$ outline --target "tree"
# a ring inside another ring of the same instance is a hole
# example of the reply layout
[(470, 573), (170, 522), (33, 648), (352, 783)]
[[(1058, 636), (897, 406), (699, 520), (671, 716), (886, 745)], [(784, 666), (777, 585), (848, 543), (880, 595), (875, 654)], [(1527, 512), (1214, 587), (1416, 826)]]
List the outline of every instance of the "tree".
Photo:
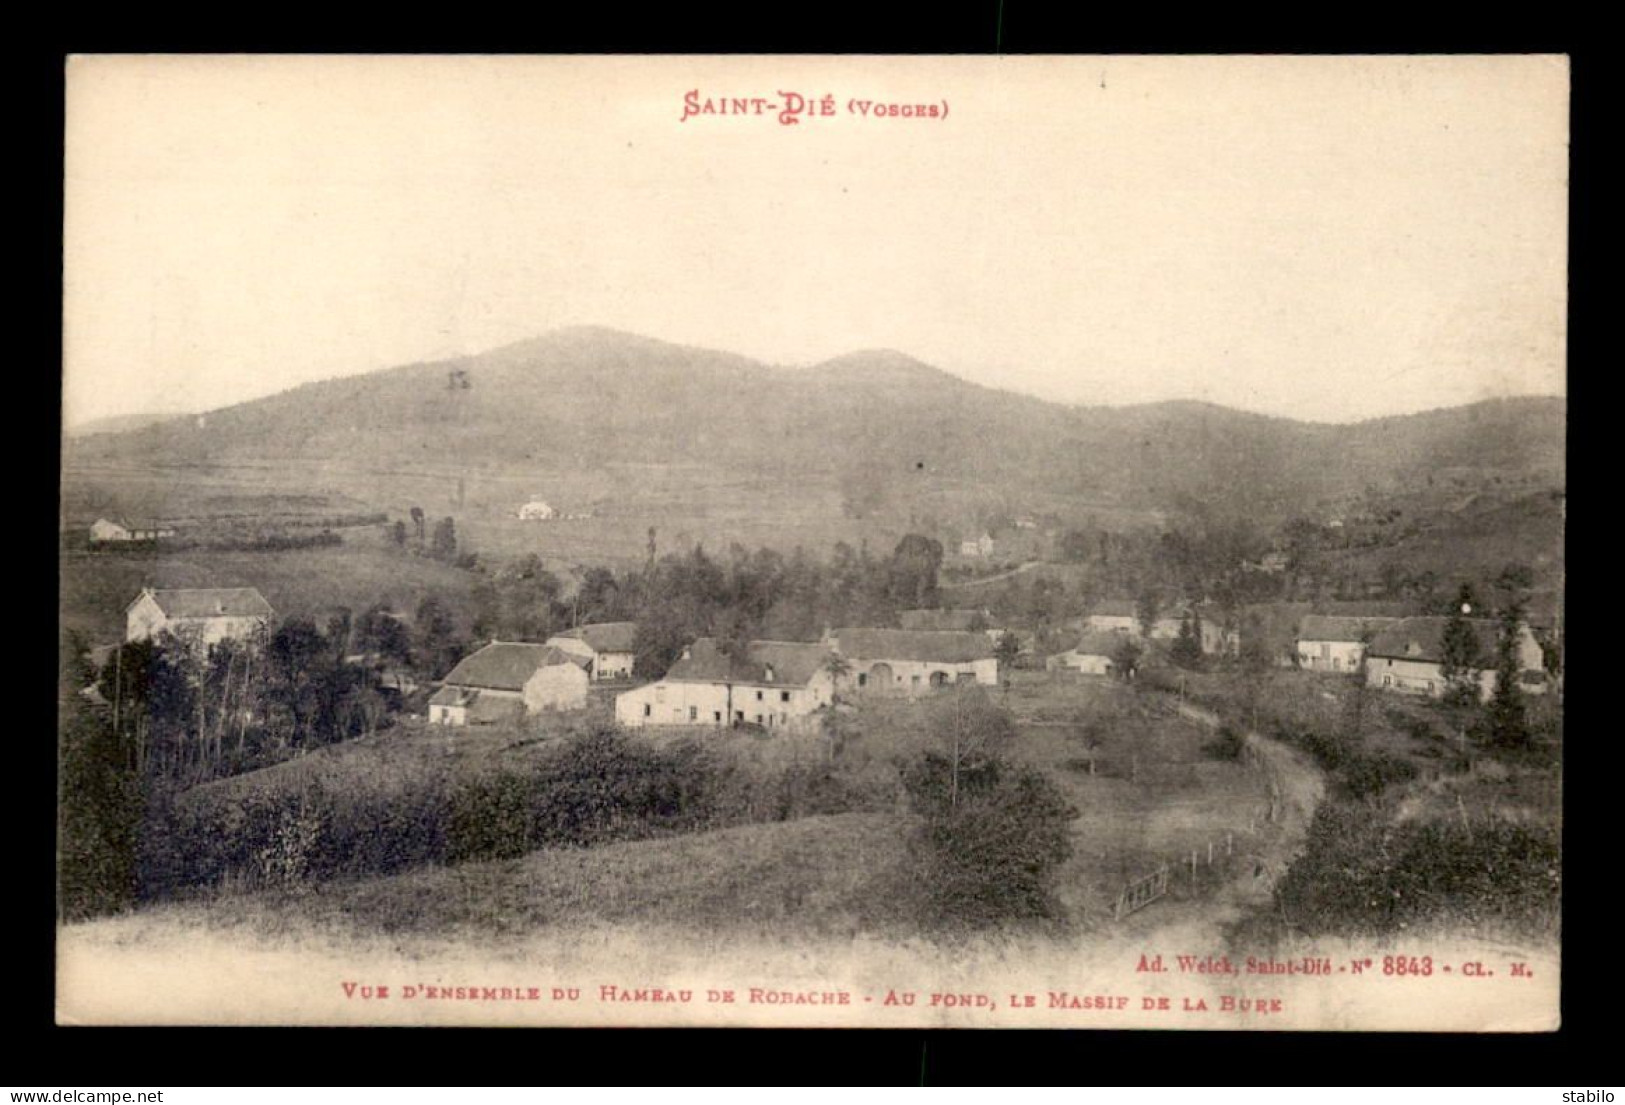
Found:
[(1130, 681), (1135, 677), (1142, 654), (1142, 648), (1130, 635), (1124, 634), (1112, 655), (1113, 671), (1126, 681)]
[(402, 547), (406, 544), (407, 538), (407, 528), (404, 520), (396, 520), (390, 530), (391, 539), (397, 547)]
[(1007, 631), (999, 636), (994, 648), (994, 654), (1001, 668), (1007, 668), (1014, 667), (1021, 653), (1021, 643), (1014, 633)]
[(1170, 651), (1171, 658), (1181, 667), (1193, 670), (1202, 667), (1203, 657), (1199, 616), (1194, 611), (1188, 610), (1182, 618), (1179, 633)]
[(437, 522), (434, 531), (431, 549), (431, 554), (436, 558), (450, 563), (456, 559), (458, 545), (457, 540), (454, 519), (448, 516)]
[(429, 678), (437, 678), (448, 671), (457, 657), (459, 645), (455, 638), (456, 628), (450, 612), (438, 598), (432, 594), (424, 597), (416, 611), (414, 621), (414, 658), (418, 673)]
[(894, 550), (889, 567), (890, 583), (890, 595), (895, 602), (916, 607), (934, 607), (938, 600), (938, 576), (944, 554), (943, 547), (939, 541), (916, 532), (903, 536)]
[(415, 527), (416, 539), (420, 545), (425, 541), (425, 516), (423, 510), (415, 505), (410, 508), (410, 514)]
[(831, 651), (826, 657), (822, 665), (822, 670), (831, 676), (833, 687), (833, 696), (835, 700), (839, 700), (842, 681), (851, 674), (852, 666), (850, 662), (838, 652)]
[(1470, 705), (1479, 701), (1477, 675), (1481, 665), (1478, 639), (1469, 618), (1473, 608), (1473, 596), (1469, 586), (1463, 583), (1458, 592), (1457, 601), (1444, 626), (1441, 637), (1441, 674), (1445, 680), (1444, 698), (1447, 704), (1454, 706)]
[(1144, 636), (1149, 637), (1152, 633), (1156, 623), (1160, 608), (1157, 594), (1153, 589), (1147, 588), (1140, 595), (1136, 603), (1136, 615), (1139, 626), (1139, 632)]
[(1522, 625), (1522, 609), (1514, 603), (1504, 609), (1499, 621), (1496, 649), (1495, 683), (1488, 709), (1488, 730), (1491, 743), (1502, 748), (1520, 748), (1529, 745), (1531, 733), (1520, 684), (1521, 670), (1519, 647)]

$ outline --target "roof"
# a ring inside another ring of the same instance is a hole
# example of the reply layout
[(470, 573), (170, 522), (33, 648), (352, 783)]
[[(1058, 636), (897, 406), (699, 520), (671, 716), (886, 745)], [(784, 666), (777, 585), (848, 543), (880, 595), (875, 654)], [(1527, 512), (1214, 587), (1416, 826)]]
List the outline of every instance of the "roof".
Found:
[(172, 589), (145, 589), (131, 605), (145, 595), (150, 594), (164, 614), (170, 618), (259, 617), (269, 618), (274, 616), (274, 610), (256, 588)]
[(980, 626), (988, 628), (991, 624), (986, 611), (972, 609), (920, 609), (903, 611), (899, 615), (903, 630), (938, 631), (949, 630), (970, 631)]
[(1125, 634), (1107, 631), (1086, 631), (1081, 634), (1077, 643), (1066, 651), (1082, 655), (1095, 655), (1112, 657), (1128, 638)]
[(541, 667), (567, 663), (582, 667), (582, 660), (553, 646), (523, 642), (493, 642), (461, 660), (441, 682), (452, 686), (518, 691)]
[(173, 529), (172, 524), (151, 519), (119, 515), (114, 517), (100, 516), (93, 525), (104, 523), (114, 524), (128, 531), (167, 530)]
[[(1449, 618), (1438, 616), (1406, 618), (1381, 630), (1367, 650), (1368, 655), (1437, 663), (1443, 662), (1442, 637)], [(1487, 665), (1493, 660), (1497, 644), (1498, 623), (1491, 619), (1465, 619), (1477, 638), (1479, 661)]]
[(862, 628), (843, 628), (833, 631), (836, 645), (845, 656), (876, 660), (887, 660), (958, 663), (987, 659), (994, 657), (992, 644), (985, 633), (961, 631), (926, 631)]
[(637, 626), (635, 622), (612, 622), (585, 625), (560, 633), (554, 636), (581, 640), (596, 652), (633, 652)]
[(793, 686), (804, 686), (822, 669), (831, 651), (825, 645), (774, 641), (749, 641), (745, 657), (730, 661), (722, 652), (714, 638), (699, 638), (667, 673), (665, 680), (676, 682), (727, 682)]
[(1090, 616), (1128, 617), (1133, 618), (1138, 616), (1136, 603), (1130, 600), (1122, 599), (1104, 599), (1094, 604), (1093, 608), (1089, 612)]
[(1298, 639), (1312, 641), (1340, 641), (1353, 642), (1362, 640), (1367, 633), (1374, 633), (1398, 620), (1392, 617), (1359, 617), (1310, 614), (1303, 617), (1299, 626)]

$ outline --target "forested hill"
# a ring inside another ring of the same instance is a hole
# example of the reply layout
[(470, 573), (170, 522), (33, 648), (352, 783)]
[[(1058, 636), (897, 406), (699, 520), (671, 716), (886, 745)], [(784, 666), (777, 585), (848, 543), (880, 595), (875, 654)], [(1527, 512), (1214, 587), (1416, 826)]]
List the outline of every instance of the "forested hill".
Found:
[(808, 367), (774, 367), (732, 354), (681, 346), (604, 329), (572, 328), (465, 358), (412, 365), (309, 385), (213, 412), (68, 441), (67, 460), (202, 464), (292, 458), (360, 465), (558, 466), (633, 463), (709, 464), (796, 479), (840, 477), (856, 470), (904, 478), (910, 473), (1156, 506), (1196, 499), (1244, 510), (1267, 503), (1272, 512), (1370, 486), (1405, 486), (1432, 473), (1467, 470), (1562, 483), (1566, 402), (1555, 398), (1511, 399), (1343, 426), (1300, 423), (1190, 401), (1123, 407), (1074, 407), (975, 385), (893, 351), (858, 352)]

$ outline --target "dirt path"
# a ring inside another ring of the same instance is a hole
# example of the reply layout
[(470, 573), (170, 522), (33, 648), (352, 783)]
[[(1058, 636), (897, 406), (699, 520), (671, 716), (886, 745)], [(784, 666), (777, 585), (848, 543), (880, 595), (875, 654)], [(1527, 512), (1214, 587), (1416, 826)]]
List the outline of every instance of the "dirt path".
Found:
[[(1250, 868), (1201, 900), (1155, 903), (1122, 923), (1123, 932), (1193, 949), (1219, 948), (1224, 944), (1226, 928), (1251, 912), (1270, 905), (1275, 885), (1304, 847), (1308, 829), (1324, 793), (1324, 777), (1303, 752), (1254, 732), (1245, 733), (1244, 758), (1264, 777), (1270, 801), (1270, 830), (1253, 854)], [(1178, 714), (1212, 729), (1218, 729), (1221, 719), (1213, 712), (1181, 702), (1177, 708)]]
[(1017, 567), (995, 575), (958, 583), (944, 583), (939, 585), (939, 590), (957, 590), (978, 587), (1014, 577), (1032, 570), (1043, 565), (1042, 561), (1035, 560), (1024, 563)]

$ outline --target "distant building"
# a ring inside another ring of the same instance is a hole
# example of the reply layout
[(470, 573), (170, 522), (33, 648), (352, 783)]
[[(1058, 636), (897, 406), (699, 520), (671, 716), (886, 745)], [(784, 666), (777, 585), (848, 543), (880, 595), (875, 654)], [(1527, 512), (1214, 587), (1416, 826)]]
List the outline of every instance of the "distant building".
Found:
[(550, 645), (520, 642), (492, 642), (460, 661), (442, 681), (442, 686), (429, 700), (429, 720), (434, 723), (458, 726), (516, 720), (538, 711), (579, 709), (587, 704), (589, 678), (583, 660)]
[(1098, 602), (1084, 620), (1086, 629), (1108, 632), (1139, 634), (1140, 630), (1136, 605), (1130, 600), (1107, 599)]
[(1211, 655), (1239, 653), (1240, 636), (1235, 630), (1224, 628), (1220, 614), (1216, 609), (1192, 606), (1183, 603), (1159, 612), (1148, 633), (1141, 625), (1136, 602), (1108, 599), (1097, 603), (1093, 611), (1084, 618), (1084, 627), (1088, 630), (1134, 635), (1152, 640), (1169, 641), (1177, 639), (1182, 631), (1186, 615), (1194, 613), (1200, 618), (1201, 646), (1204, 653)]
[(918, 631), (866, 628), (843, 628), (827, 632), (823, 643), (840, 653), (852, 667), (851, 684), (862, 691), (884, 694), (915, 694), (959, 683), (998, 684), (999, 674), (993, 644), (985, 633), (962, 631)]
[(634, 645), (638, 626), (633, 622), (612, 622), (580, 626), (549, 638), (546, 643), (589, 662), (588, 670), (595, 680), (627, 679), (632, 675), (635, 659)]
[(790, 642), (750, 641), (743, 657), (726, 657), (713, 638), (701, 638), (688, 647), (662, 680), (619, 694), (615, 707), (617, 722), (629, 728), (670, 725), (719, 727), (750, 723), (770, 729), (788, 727), (834, 701), (835, 682), (827, 666), (831, 650), (823, 645)]
[(227, 639), (246, 640), (267, 629), (275, 616), (274, 610), (256, 588), (168, 589), (145, 588), (126, 608), (126, 641), (153, 639), (166, 632), (191, 643), (208, 646)]
[(518, 517), (523, 520), (551, 520), (556, 517), (556, 513), (550, 505), (540, 500), (533, 500), (521, 506), (518, 511)]
[(100, 518), (89, 527), (89, 541), (94, 544), (122, 542), (153, 541), (175, 535), (174, 527), (159, 522), (137, 521), (128, 518), (110, 519)]
[(1305, 616), (1300, 623), (1296, 645), (1299, 666), (1303, 669), (1324, 672), (1344, 673), (1357, 671), (1366, 653), (1366, 641), (1375, 637), (1376, 633), (1400, 620), (1392, 617), (1335, 616), (1310, 614)]
[(1084, 631), (1076, 646), (1046, 658), (1045, 666), (1047, 671), (1071, 671), (1086, 674), (1108, 676), (1114, 673), (1116, 652), (1123, 646), (1126, 635), (1120, 632), (1105, 630)]
[(988, 534), (984, 533), (979, 538), (963, 540), (960, 545), (960, 555), (966, 557), (988, 557), (993, 554), (995, 547), (994, 539)]
[[(1442, 642), (1448, 617), (1407, 617), (1380, 630), (1366, 652), (1366, 679), (1369, 686), (1391, 691), (1440, 697), (1445, 691)], [(1477, 643), (1476, 678), (1480, 699), (1488, 699), (1493, 694), (1499, 623), (1492, 619), (1466, 619)], [(1547, 684), (1541, 647), (1527, 625), (1520, 625), (1516, 648), (1522, 691), (1534, 694), (1546, 693)]]

